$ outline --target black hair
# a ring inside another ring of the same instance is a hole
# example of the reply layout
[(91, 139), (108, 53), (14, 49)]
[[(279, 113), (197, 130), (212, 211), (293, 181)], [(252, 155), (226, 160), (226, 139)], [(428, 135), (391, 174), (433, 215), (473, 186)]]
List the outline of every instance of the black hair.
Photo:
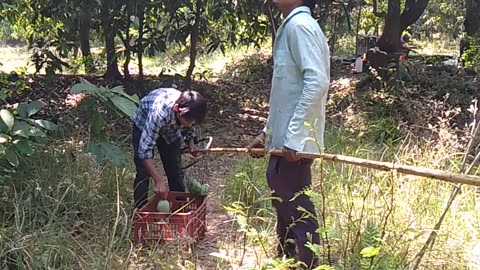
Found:
[(318, 1), (314, 0), (303, 0), (303, 2), (302, 6), (306, 6), (309, 7), (312, 12), (313, 12), (313, 11), (315, 8), (316, 2)]
[(176, 102), (179, 108), (185, 108), (189, 109), (181, 116), (188, 120), (193, 121), (197, 124), (199, 124), (204, 121), (207, 113), (207, 102), (205, 98), (196, 91), (183, 91), (179, 98)]

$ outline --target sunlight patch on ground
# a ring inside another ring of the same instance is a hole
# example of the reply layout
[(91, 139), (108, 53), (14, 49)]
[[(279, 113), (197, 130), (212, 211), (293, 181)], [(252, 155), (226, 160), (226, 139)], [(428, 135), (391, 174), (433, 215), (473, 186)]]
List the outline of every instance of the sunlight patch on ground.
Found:
[[(30, 57), (28, 51), (25, 47), (0, 47), (0, 71), (3, 72), (9, 73), (13, 71), (17, 71), (20, 69), (26, 68), (28, 63), (29, 57)], [(33, 73), (35, 70), (33, 66), (28, 67), (27, 71)]]
[[(271, 52), (271, 47), (267, 44), (260, 50), (253, 48), (240, 48), (228, 50), (223, 54), (219, 49), (209, 54), (199, 51), (196, 61), (196, 65), (194, 73), (199, 78), (201, 73), (205, 77), (214, 79), (224, 72), (228, 64), (255, 53), (262, 52)], [(170, 52), (162, 53), (152, 57), (143, 57), (144, 74), (149, 75), (155, 75), (164, 74), (173, 75), (177, 73), (183, 75), (186, 73), (190, 63), (188, 51), (182, 51), (175, 49)], [(0, 72), (4, 72), (9, 73), (13, 71), (20, 73), (23, 71), (30, 74), (35, 73), (35, 67), (29, 61), (30, 53), (26, 47), (4, 47), (0, 49)], [(132, 56), (129, 68), (130, 74), (138, 74), (139, 70), (137, 57)], [(72, 71), (67, 69), (63, 69), (63, 74), (70, 74), (74, 72), (77, 74), (84, 74), (83, 67), (76, 71)], [(123, 73), (124, 58), (120, 57), (118, 62), (121, 73)], [(98, 55), (102, 53), (101, 48), (92, 48), (92, 53)], [(43, 70), (39, 73), (44, 74)]]
[(433, 41), (423, 40), (416, 40), (412, 43), (418, 48), (411, 54), (438, 55), (438, 54), (447, 55), (451, 55), (458, 56), (459, 52), (459, 43), (457, 42), (442, 41), (438, 40)]
[(350, 77), (342, 77), (332, 82), (332, 86), (334, 86), (338, 87), (342, 89), (346, 89), (351, 87), (353, 79)]

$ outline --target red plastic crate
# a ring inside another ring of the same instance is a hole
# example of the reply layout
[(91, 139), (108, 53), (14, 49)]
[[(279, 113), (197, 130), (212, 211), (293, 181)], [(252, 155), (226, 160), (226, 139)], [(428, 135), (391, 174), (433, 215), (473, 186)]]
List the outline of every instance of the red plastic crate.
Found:
[(173, 192), (169, 192), (167, 199), (170, 204), (171, 213), (161, 213), (156, 210), (159, 198), (156, 194), (146, 205), (136, 212), (134, 222), (134, 243), (145, 246), (158, 244), (164, 241), (173, 240), (180, 236), (183, 237), (190, 237), (197, 240), (203, 237), (206, 231), (206, 208), (207, 198), (194, 195), (190, 193)]

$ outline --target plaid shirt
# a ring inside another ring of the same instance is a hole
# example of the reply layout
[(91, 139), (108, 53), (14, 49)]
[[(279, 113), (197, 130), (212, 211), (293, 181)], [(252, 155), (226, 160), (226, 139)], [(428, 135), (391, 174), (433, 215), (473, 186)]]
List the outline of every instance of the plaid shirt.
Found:
[(153, 159), (153, 149), (160, 134), (164, 138), (167, 144), (170, 144), (185, 135), (186, 142), (195, 137), (195, 133), (193, 128), (182, 128), (178, 123), (173, 108), (175, 103), (180, 96), (181, 92), (172, 88), (161, 88), (152, 91), (142, 99), (138, 108), (131, 118), (134, 123), (142, 132), (137, 156), (141, 159)]

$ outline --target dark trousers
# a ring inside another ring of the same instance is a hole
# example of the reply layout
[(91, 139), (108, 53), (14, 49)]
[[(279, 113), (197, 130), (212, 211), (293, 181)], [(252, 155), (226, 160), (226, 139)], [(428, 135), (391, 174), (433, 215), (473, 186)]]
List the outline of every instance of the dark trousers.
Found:
[[(308, 242), (319, 244), (319, 234), (315, 232), (319, 228), (317, 220), (314, 206), (309, 197), (304, 194), (297, 194), (311, 185), (311, 166), (314, 161), (307, 159), (302, 159), (296, 162), (288, 162), (284, 157), (271, 156), (269, 162), (267, 172), (267, 177), (268, 183), (273, 192), (273, 196), (280, 199), (273, 199), (272, 203), (277, 212), (277, 235), (279, 239), (278, 255), (290, 257), (294, 256), (296, 247), (298, 254), (298, 259), (310, 267), (317, 264), (314, 254), (304, 245)], [(305, 211), (297, 209), (302, 207)]]
[[(185, 192), (184, 180), (184, 174), (181, 168), (181, 138), (169, 144), (166, 143), (162, 136), (160, 136), (156, 143), (157, 148), (160, 155), (164, 170), (167, 176), (169, 189), (171, 191)], [(140, 208), (146, 204), (148, 200), (148, 195), (150, 175), (142, 164), (142, 161), (137, 156), (141, 134), (141, 130), (134, 125), (132, 126), (132, 142), (134, 150), (134, 161), (136, 169), (136, 176), (134, 184), (134, 199), (136, 208)]]

